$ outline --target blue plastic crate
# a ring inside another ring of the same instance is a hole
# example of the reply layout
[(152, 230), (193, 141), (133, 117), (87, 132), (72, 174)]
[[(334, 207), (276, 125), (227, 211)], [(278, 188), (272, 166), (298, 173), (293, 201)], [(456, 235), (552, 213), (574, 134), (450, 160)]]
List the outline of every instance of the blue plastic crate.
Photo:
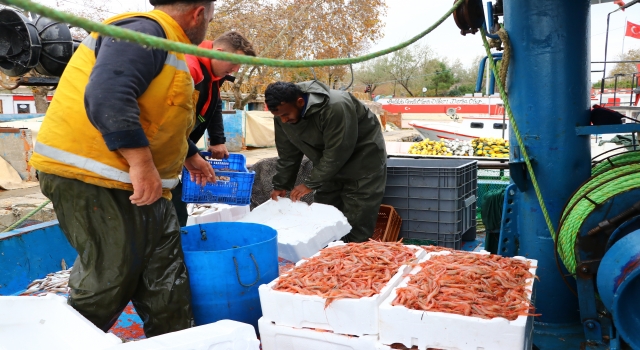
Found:
[[(208, 160), (214, 169), (217, 177), (225, 176), (230, 178), (229, 182), (219, 180), (215, 183), (208, 183), (204, 186), (200, 186), (191, 180), (189, 172), (186, 168), (183, 168), (182, 178), (183, 188), (182, 200), (186, 203), (221, 203), (235, 205), (246, 205), (250, 204), (253, 182), (254, 182), (255, 172), (249, 172), (246, 167), (246, 159), (244, 155), (240, 154), (230, 154), (229, 158), (225, 160)], [(210, 153), (203, 152), (203, 156), (210, 156)], [(223, 169), (230, 169), (234, 171), (223, 171)]]

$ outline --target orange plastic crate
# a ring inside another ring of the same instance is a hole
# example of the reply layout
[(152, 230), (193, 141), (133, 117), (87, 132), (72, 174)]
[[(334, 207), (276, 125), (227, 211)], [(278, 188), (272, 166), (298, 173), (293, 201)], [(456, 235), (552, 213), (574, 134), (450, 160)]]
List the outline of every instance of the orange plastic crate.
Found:
[(381, 205), (379, 211), (375, 229), (372, 239), (384, 242), (397, 242), (402, 223), (402, 220), (396, 210), (391, 206), (385, 205)]

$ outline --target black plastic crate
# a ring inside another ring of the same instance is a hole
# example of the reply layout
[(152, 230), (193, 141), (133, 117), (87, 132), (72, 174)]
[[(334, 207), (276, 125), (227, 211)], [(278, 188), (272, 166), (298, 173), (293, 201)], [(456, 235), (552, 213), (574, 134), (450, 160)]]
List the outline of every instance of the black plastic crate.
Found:
[(458, 159), (429, 159), (389, 158), (387, 164), (387, 183), (383, 203), (393, 206), (403, 220), (400, 236), (407, 239), (416, 239), (434, 241), (437, 245), (456, 249), (460, 249), (463, 234), (475, 225), (475, 216), (477, 185), (477, 161)]

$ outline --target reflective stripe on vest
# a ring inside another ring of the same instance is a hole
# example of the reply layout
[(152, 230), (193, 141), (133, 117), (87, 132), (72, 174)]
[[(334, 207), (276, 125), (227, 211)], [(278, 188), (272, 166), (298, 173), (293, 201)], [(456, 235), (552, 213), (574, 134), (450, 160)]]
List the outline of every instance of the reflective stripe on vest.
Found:
[[(44, 156), (74, 167), (92, 172), (114, 181), (131, 184), (131, 181), (129, 173), (123, 171), (89, 158), (84, 157), (68, 152), (41, 143), (37, 142), (36, 143), (34, 151)], [(176, 177), (176, 179), (162, 179), (162, 188), (171, 189), (178, 185), (179, 181)]]
[[(165, 62), (165, 64), (175, 67), (178, 70), (184, 71), (190, 74), (190, 71), (187, 64), (185, 60), (180, 60), (176, 55), (172, 53), (168, 53)], [(97, 40), (90, 35), (82, 41), (83, 46), (84, 45), (92, 51), (95, 51), (96, 43), (97, 45)]]
[(179, 60), (177, 56), (175, 54), (169, 53), (168, 52), (167, 58), (165, 62), (165, 64), (175, 67), (177, 70), (181, 70), (187, 72), (190, 76), (190, 71), (187, 64), (185, 60)]
[(82, 42), (82, 44), (89, 48), (91, 51), (95, 51), (97, 40), (90, 35), (88, 35)]

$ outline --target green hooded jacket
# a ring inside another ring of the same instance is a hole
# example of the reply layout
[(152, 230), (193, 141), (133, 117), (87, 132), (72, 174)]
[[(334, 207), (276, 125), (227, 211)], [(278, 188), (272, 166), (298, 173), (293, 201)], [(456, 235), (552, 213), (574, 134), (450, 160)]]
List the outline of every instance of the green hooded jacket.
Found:
[(307, 105), (300, 120), (295, 124), (282, 123), (279, 117), (274, 117), (276, 145), (279, 157), (273, 183), (275, 189), (292, 190), (304, 154), (313, 162), (313, 169), (308, 179), (304, 182), (308, 188), (317, 189), (327, 182), (334, 181), (357, 180), (379, 171), (386, 162), (386, 152), (380, 124), (375, 114), (351, 94), (344, 91), (332, 90), (322, 83), (315, 80), (296, 84), (308, 97)]

